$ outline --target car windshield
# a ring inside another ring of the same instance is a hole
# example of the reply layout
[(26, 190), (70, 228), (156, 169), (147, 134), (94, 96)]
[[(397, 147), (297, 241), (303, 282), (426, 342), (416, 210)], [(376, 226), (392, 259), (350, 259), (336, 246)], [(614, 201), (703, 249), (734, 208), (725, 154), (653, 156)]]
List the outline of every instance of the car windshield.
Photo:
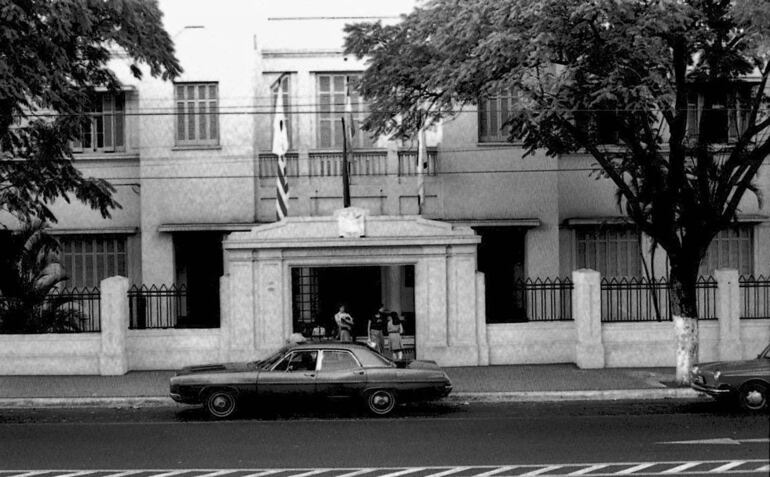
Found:
[(763, 358), (770, 359), (770, 345), (769, 345), (759, 354), (758, 358)]
[(255, 363), (258, 369), (267, 370), (271, 368), (274, 365), (284, 356), (288, 349), (288, 347), (284, 347), (272, 355), (265, 359)]

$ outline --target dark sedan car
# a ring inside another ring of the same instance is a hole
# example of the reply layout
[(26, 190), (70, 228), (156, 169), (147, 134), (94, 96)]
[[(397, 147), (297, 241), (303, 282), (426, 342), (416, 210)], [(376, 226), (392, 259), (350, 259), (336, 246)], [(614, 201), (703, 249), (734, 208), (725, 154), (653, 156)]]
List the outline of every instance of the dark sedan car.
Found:
[(751, 360), (704, 363), (694, 367), (691, 374), (691, 388), (721, 400), (725, 400), (737, 398), (739, 403), (744, 409), (754, 412), (762, 411), (768, 409), (768, 391), (770, 387), (770, 344), (755, 359)]
[(286, 347), (264, 360), (255, 362), (185, 367), (170, 380), (170, 395), (175, 401), (190, 404), (203, 404), (208, 413), (218, 419), (232, 416), (239, 406), (251, 398), (320, 397), (360, 399), (374, 415), (385, 415), (391, 413), (398, 402), (436, 399), (448, 395), (452, 388), (449, 378), (437, 364), (431, 361), (394, 362), (366, 346), (354, 343), (328, 342), (307, 342)]

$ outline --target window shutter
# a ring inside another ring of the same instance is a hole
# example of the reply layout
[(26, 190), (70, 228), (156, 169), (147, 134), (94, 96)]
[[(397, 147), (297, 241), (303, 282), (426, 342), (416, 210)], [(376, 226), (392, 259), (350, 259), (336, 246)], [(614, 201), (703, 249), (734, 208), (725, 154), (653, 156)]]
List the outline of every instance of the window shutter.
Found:
[(102, 108), (104, 143), (103, 150), (109, 152), (114, 151), (113, 131), (114, 119), (114, 99), (112, 94), (102, 94)]
[(125, 94), (120, 94), (115, 97), (115, 111), (114, 115), (115, 119), (114, 138), (114, 144), (115, 150), (125, 151)]

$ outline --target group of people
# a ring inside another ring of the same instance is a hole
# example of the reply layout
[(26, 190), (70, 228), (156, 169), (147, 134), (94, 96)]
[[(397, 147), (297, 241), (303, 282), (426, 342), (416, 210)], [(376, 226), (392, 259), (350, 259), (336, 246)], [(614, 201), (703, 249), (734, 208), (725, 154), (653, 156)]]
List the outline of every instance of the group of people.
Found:
[[(403, 359), (403, 346), (401, 336), (404, 332), (403, 327), (403, 317), (399, 317), (398, 313), (394, 311), (390, 312), (381, 304), (377, 312), (367, 321), (367, 333), (368, 339), (379, 353), (383, 353), (385, 348), (384, 344), (386, 335), (388, 337), (390, 345), (390, 350), (394, 359)], [(340, 305), (334, 319), (337, 329), (337, 339), (350, 342), (353, 341), (353, 333), (354, 319), (346, 310), (345, 305)]]

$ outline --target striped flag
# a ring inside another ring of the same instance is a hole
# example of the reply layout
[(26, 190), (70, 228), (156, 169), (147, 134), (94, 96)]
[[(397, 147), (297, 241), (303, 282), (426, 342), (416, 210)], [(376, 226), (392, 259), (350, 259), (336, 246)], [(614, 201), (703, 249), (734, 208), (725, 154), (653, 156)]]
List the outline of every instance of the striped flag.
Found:
[(281, 77), (278, 81), (278, 89), (273, 122), (273, 135), (272, 152), (278, 156), (278, 168), (276, 180), (276, 214), (277, 220), (281, 220), (288, 215), (289, 195), (289, 185), (286, 176), (286, 159), (285, 155), (289, 147), (289, 142), (286, 125), (286, 117), (284, 112), (283, 95), (281, 89)]
[(353, 116), (352, 96), (351, 95), (350, 78), (346, 76), (346, 87), (345, 110), (345, 115), (346, 129), (348, 130), (343, 132), (348, 135), (345, 137), (349, 140), (349, 144), (352, 149), (353, 141), (356, 131), (356, 123)]
[(418, 207), (418, 214), (422, 215), (425, 199), (424, 180), (424, 176), (428, 171), (428, 159), (425, 129), (423, 126), (418, 133), (418, 149), (416, 169), (417, 179)]

